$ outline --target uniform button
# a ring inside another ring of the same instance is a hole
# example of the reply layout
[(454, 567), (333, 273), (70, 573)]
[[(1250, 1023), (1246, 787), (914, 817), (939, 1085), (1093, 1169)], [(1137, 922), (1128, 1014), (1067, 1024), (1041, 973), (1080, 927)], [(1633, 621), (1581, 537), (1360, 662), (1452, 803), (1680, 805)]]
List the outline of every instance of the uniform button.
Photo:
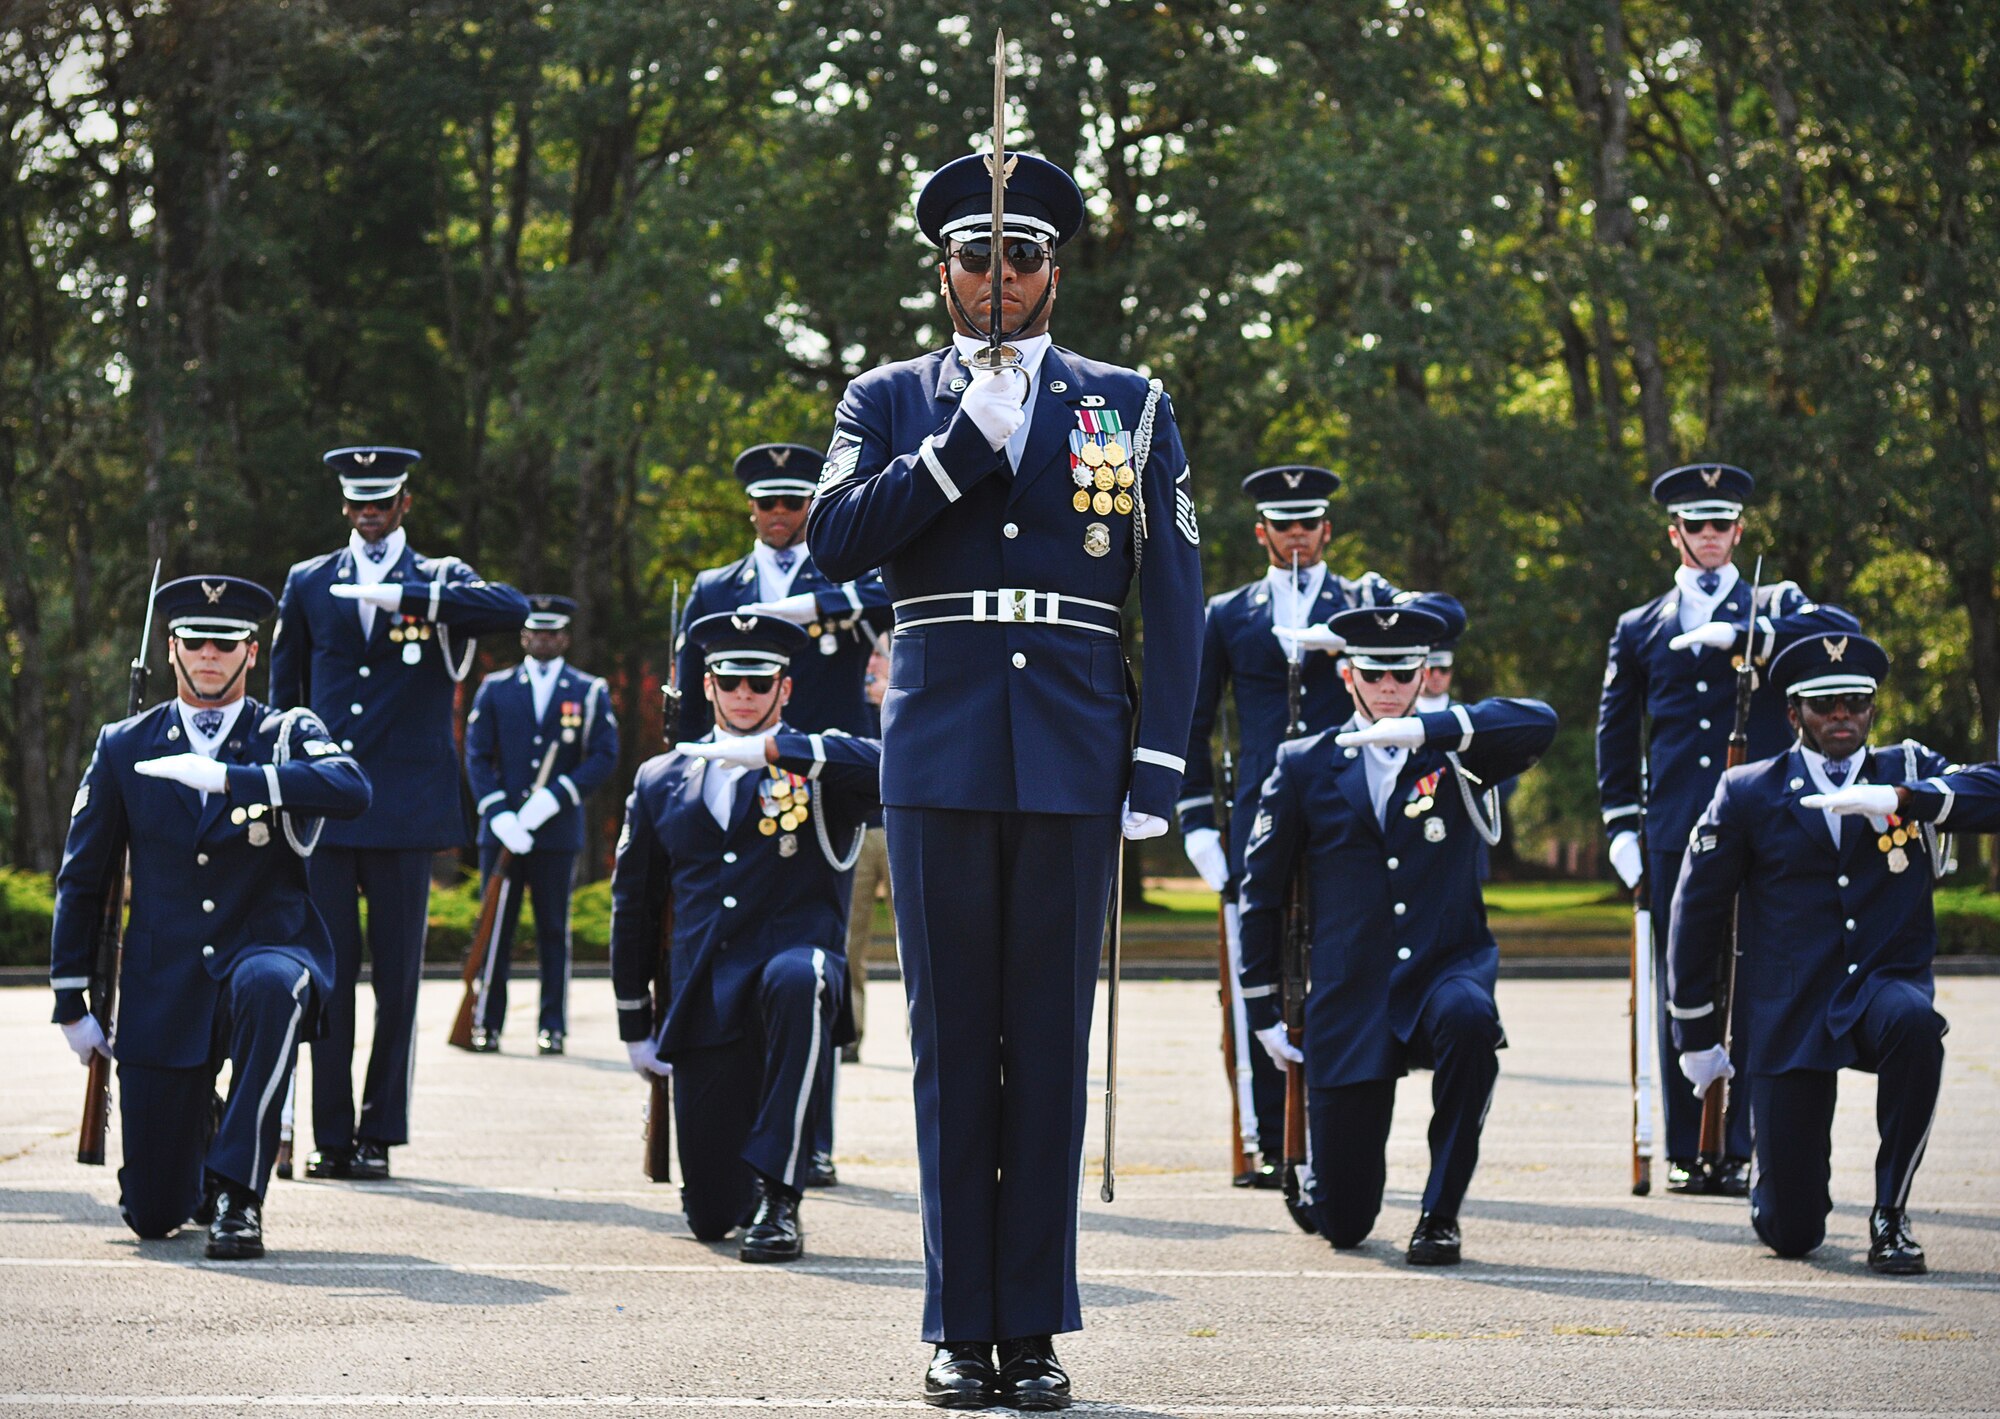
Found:
[(362, 666), (358, 668), (358, 675), (363, 678), (368, 678), (372, 673), (371, 667), (366, 666)]
[(1398, 902), (1394, 904), (1393, 910), (1395, 915), (1400, 916), (1404, 915), (1407, 910), (1406, 903)]
[(344, 752), (352, 752), (354, 748), (354, 744), (352, 740), (343, 740), (341, 743)]
[(1003, 535), (1010, 539), (1017, 538), (1019, 530), (1017, 524), (1008, 521), (1003, 527)]
[(212, 913), (215, 909), (215, 902), (211, 899), (204, 899), (202, 903), (202, 910), (207, 913)]
[(363, 713), (363, 705), (359, 703), (352, 703), (350, 706), (350, 714), (357, 715)]
[(1349, 747), (1344, 750), (1344, 757), (1351, 759), (1357, 757), (1358, 753), (1357, 748)]
[(1854, 974), (1858, 968), (1857, 964), (1851, 963), (1847, 966), (1847, 974)]
[(1408, 960), (1411, 956), (1411, 949), (1407, 947), (1403, 947), (1398, 949), (1397, 956), (1399, 960)]
[(1707, 681), (1698, 681), (1695, 687), (1698, 692), (1705, 693), (1708, 688)]
[(1850, 932), (1856, 930), (1856, 923), (1854, 919), (1850, 918), (1844, 922), (1845, 929)]
[(1699, 758), (1699, 765), (1704, 768), (1711, 766), (1711, 760), (1710, 756), (1704, 755)]
[(201, 949), (203, 957), (213, 957), (215, 950), (214, 946), (212, 945), (204, 945)]
[(1309, 694), (1309, 688), (1301, 686), (1300, 695), (1302, 699)]
[(1711, 720), (1704, 718), (1699, 721), (1699, 727), (1703, 730), (1707, 730), (1711, 728)]
[(1388, 858), (1386, 864), (1389, 870), (1396, 870), (1399, 866), (1399, 859), (1393, 856)]
[(1017, 652), (1012, 655), (1011, 659), (1012, 665), (1016, 668), (1025, 668), (1027, 664), (1027, 659), (1024, 653)]
[(723, 899), (723, 907), (733, 909), (737, 904), (737, 899), (733, 896), (725, 896)]
[(1850, 878), (1846, 875), (1842, 875), (1837, 878), (1837, 886), (1845, 888), (1850, 885)]
[(542, 742), (542, 736), (536, 734), (533, 738), (533, 742), (538, 744)]
[(208, 864), (209, 860), (209, 856), (205, 853), (198, 853), (196, 861), (198, 866), (204, 866)]
[(723, 854), (723, 862), (731, 864), (737, 862), (737, 854), (733, 851), (728, 851)]

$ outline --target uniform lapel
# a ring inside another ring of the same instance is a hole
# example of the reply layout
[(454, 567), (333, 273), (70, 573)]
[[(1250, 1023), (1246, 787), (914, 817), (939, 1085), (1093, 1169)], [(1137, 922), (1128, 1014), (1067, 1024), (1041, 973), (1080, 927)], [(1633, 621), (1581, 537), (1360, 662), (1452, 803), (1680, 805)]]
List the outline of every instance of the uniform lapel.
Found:
[[(1786, 790), (1789, 808), (1808, 836), (1825, 852), (1838, 856), (1836, 847), (1821, 810), (1803, 807), (1803, 797), (1819, 792), (1800, 750), (1795, 747), (1787, 756)], [(1843, 839), (1853, 836), (1843, 829)]]
[(734, 783), (730, 815), (730, 824), (727, 836), (733, 838), (745, 831), (747, 822), (750, 817), (759, 815), (757, 806), (759, 784), (765, 775), (763, 770), (753, 769), (742, 771)]
[[(1849, 864), (1858, 844), (1865, 840), (1872, 840), (1880, 835), (1873, 819), (1853, 814), (1844, 820), (1838, 852), (1839, 859), (1844, 869)], [(1892, 782), (1876, 774), (1876, 752), (1865, 745), (1857, 756), (1859, 760), (1850, 784)]]
[(961, 397), (969, 381), (969, 375), (958, 357), (955, 345), (951, 345), (941, 352), (932, 391), (935, 401), (956, 403)]
[[(227, 738), (217, 747), (216, 761), (226, 765), (241, 765), (251, 762), (248, 752), (251, 738), (259, 719), (254, 704), (246, 697)], [(209, 793), (206, 805), (200, 808), (196, 837), (197, 842), (206, 837), (228, 806), (228, 795), (223, 792)]]
[[(147, 759), (187, 752), (198, 752), (182, 728), (177, 701), (169, 701), (154, 728), (151, 751), (141, 757)], [(194, 821), (199, 821), (203, 815), (199, 792), (185, 785), (163, 779), (162, 784), (170, 789), (175, 799)]]
[(704, 798), (705, 775), (710, 762), (706, 759), (692, 758), (685, 765), (680, 791), (682, 812), (693, 816), (703, 830), (720, 838), (723, 831), (708, 808)]
[(1376, 814), (1369, 788), (1365, 759), (1366, 750), (1356, 750), (1354, 758), (1345, 758), (1346, 750), (1341, 750), (1343, 766), (1336, 776), (1336, 785), (1352, 809), (1378, 836), (1382, 836), (1382, 825)]
[[(1066, 395), (1078, 388), (1075, 376), (1055, 346), (1051, 345), (1044, 355), (1037, 377), (1039, 386), (1033, 418), (1008, 501), (1010, 506), (1020, 500), (1028, 486), (1037, 481), (1050, 467), (1059, 463), (1066, 474), (1068, 470), (1068, 434), (1076, 421), (1066, 401)], [(1051, 382), (1063, 382), (1067, 387), (1061, 394), (1050, 389)]]

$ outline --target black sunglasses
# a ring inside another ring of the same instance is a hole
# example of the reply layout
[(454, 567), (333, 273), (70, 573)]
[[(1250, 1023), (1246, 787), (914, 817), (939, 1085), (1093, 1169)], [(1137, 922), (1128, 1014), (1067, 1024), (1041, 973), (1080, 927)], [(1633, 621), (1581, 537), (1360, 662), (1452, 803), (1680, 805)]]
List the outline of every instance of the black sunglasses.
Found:
[(1818, 715), (1827, 716), (1841, 710), (1854, 717), (1872, 711), (1875, 703), (1874, 694), (1867, 692), (1855, 692), (1802, 697), (1804, 703), (1812, 707)]
[(1292, 518), (1264, 517), (1268, 527), (1277, 532), (1285, 532), (1295, 530), (1318, 531), (1325, 521), (1324, 514), (1304, 517)]
[(1725, 531), (1737, 525), (1736, 520), (1719, 518), (1691, 519), (1680, 520), (1683, 532), (1699, 533), (1717, 531)]
[(215, 637), (190, 637), (177, 635), (174, 640), (186, 650), (197, 653), (203, 650), (211, 648), (224, 653), (237, 649), (249, 643), (248, 638), (242, 639)]
[[(1046, 248), (1040, 243), (1025, 239), (1014, 239), (1003, 242), (1003, 253), (1007, 262), (1020, 275), (1033, 275), (1041, 270), (1048, 255)], [(953, 253), (962, 269), (973, 276), (989, 273), (992, 248), (991, 239), (978, 239), (958, 244)]]
[(808, 500), (804, 497), (793, 495), (756, 496), (753, 501), (758, 510), (767, 512), (780, 509), (790, 512), (795, 512), (804, 508)]
[(1372, 669), (1356, 667), (1357, 673), (1365, 683), (1372, 684), (1378, 683), (1384, 676), (1392, 677), (1397, 683), (1406, 685), (1414, 681), (1421, 667), (1405, 669)]
[(747, 686), (752, 692), (760, 694), (769, 692), (775, 685), (778, 677), (775, 673), (754, 675), (729, 674), (710, 672), (716, 687), (721, 693), (733, 693), (741, 686)]
[(345, 500), (347, 506), (358, 511), (372, 509), (384, 510), (393, 508), (400, 503), (404, 495), (397, 494), (385, 497), (363, 499), (349, 498)]

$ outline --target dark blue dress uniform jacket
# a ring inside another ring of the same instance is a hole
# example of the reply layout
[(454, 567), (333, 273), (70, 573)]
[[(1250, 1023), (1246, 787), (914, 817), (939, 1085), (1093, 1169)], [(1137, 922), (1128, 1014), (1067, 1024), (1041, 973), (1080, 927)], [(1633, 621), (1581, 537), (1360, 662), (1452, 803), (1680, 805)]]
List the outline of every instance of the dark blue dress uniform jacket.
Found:
[[(1818, 791), (1798, 749), (1727, 771), (1692, 835), (1676, 897), (1669, 957), (1669, 1004), (1680, 1049), (1701, 1050), (1720, 1042), (1720, 1024), (1712, 1004), (1735, 921), (1738, 947), (1736, 1020), (1751, 1075), (1851, 1067), (1857, 1059), (1850, 1033), (1884, 983), (1906, 980), (1934, 999), (1934, 862), (1923, 834), (1912, 831), (1901, 849), (1908, 866), (1898, 874), (1879, 844), (1883, 822), (1858, 815), (1845, 818), (1837, 851), (1820, 810), (1801, 807), (1800, 799)], [(1910, 826), (1927, 821), (1942, 829), (1990, 832), (2000, 828), (2000, 778), (1989, 767), (1947, 776), (1944, 757), (1917, 745), (1911, 774), (1901, 745), (1866, 750), (1866, 765), (1849, 783), (1898, 783), (1921, 778), (1904, 817)]]
[[(466, 768), (480, 818), (479, 842), (483, 846), (494, 841), (489, 821), (496, 812), (518, 810), (530, 795), (544, 756), (553, 745), (557, 756), (546, 782), (561, 810), (535, 831), (535, 850), (581, 851), (583, 844), (583, 801), (614, 773), (619, 755), (619, 734), (606, 682), (566, 664), (559, 673), (542, 719), (535, 718), (533, 689), (525, 665), (486, 675), (475, 697), (466, 730)], [(577, 705), (581, 724), (565, 728), (561, 722), (564, 703)]]
[[(875, 716), (862, 691), (865, 668), (876, 636), (892, 628), (889, 597), (879, 575), (869, 573), (842, 584), (829, 580), (809, 553), (796, 571), (789, 593), (814, 595), (824, 633), (833, 636), (834, 654), (823, 654), (821, 637), (792, 660), (788, 673), (794, 685), (785, 712), (787, 722), (808, 730), (836, 729), (856, 737), (875, 734)], [(699, 655), (680, 632), (704, 616), (734, 609), (759, 599), (759, 576), (754, 554), (701, 573), (696, 580), (677, 633), (678, 683), (689, 691), (682, 696), (678, 739), (695, 740), (709, 732), (713, 722), (711, 707), (701, 692), (703, 665)]]
[[(1089, 515), (1074, 510), (1068, 441), (1081, 410), (1116, 411), (1136, 438), (1148, 385), (1139, 374), (1052, 346), (1039, 366), (1036, 405), (1017, 472), (958, 407), (968, 375), (953, 348), (871, 370), (848, 385), (810, 516), (808, 539), (823, 573), (847, 580), (880, 566), (892, 600), (1020, 588), (1121, 607), (1137, 574), (1145, 637), (1145, 671), (1135, 753), (1121, 637), (1052, 624), (962, 621), (911, 628), (906, 623), (946, 610), (899, 613), (883, 710), (883, 801), (890, 806), (1032, 813), (1115, 815), (1128, 788), (1132, 809), (1169, 819), (1183, 774), (1196, 677), (1202, 605), (1198, 541), (1189, 470), (1167, 398), (1159, 400), (1149, 458), (1137, 486), (1147, 525), (1141, 569), (1134, 556), (1134, 515)], [(1086, 552), (1086, 527), (1094, 521), (1109, 526), (1107, 555)], [(1117, 615), (1078, 606), (1063, 619), (1117, 619)]]
[[(173, 700), (102, 729), (75, 803), (57, 886), (50, 969), (60, 1021), (79, 1017), (94, 958), (101, 907), (122, 847), (130, 842), (131, 910), (124, 940), (114, 1054), (123, 1063), (164, 1068), (195, 1068), (209, 1063), (219, 983), (246, 950), (276, 950), (308, 971), (322, 997), (332, 986), (334, 967), (331, 939), (307, 892), (305, 856), (325, 819), (352, 819), (370, 804), (370, 781), (309, 711), (280, 712), (248, 698), (216, 758), (228, 768), (227, 792), (207, 795), (173, 782), (137, 774), (137, 763), (189, 750)], [(232, 809), (259, 805), (268, 811), (241, 824), (232, 822)]]
[[(1256, 797), (1274, 765), (1277, 748), (1286, 736), (1288, 670), (1284, 646), (1274, 635), (1270, 587), (1262, 576), (1256, 581), (1209, 599), (1180, 813), (1183, 832), (1217, 826), (1213, 799), (1215, 785), (1209, 750), (1225, 683), (1233, 683), (1237, 714), (1236, 783), (1228, 857), (1233, 873), (1239, 873)], [(1301, 667), (1301, 718), (1310, 734), (1343, 725), (1353, 712), (1353, 703), (1337, 670), (1338, 656), (1324, 652), (1306, 652)], [(1393, 604), (1397, 589), (1373, 571), (1353, 580), (1327, 573), (1307, 619), (1310, 624), (1323, 623), (1335, 613), (1358, 606)]]
[[(767, 770), (751, 769), (737, 781), (726, 833), (703, 800), (703, 781), (716, 764), (671, 751), (648, 760), (635, 777), (614, 868), (611, 961), (621, 1040), (646, 1039), (658, 1028), (651, 997), (663, 911), (672, 903), (672, 998), (661, 1039), (660, 1055), (726, 1043), (742, 1035), (762, 968), (778, 952), (805, 944), (822, 948), (843, 972), (851, 875), (828, 862), (811, 820), (797, 828), (789, 855), (785, 835), (758, 833), (757, 785)], [(833, 850), (845, 859), (876, 800), (881, 746), (873, 740), (836, 734), (803, 734), (780, 728), (778, 766), (809, 778), (811, 818), (821, 818)]]
[[(1554, 710), (1535, 700), (1491, 699), (1421, 716), (1429, 742), (1406, 756), (1384, 828), (1375, 816), (1362, 750), (1341, 749), (1331, 731), (1285, 743), (1260, 798), (1246, 857), (1242, 893), (1242, 990), (1253, 1031), (1277, 1023), (1284, 910), (1293, 869), (1303, 859), (1311, 942), (1305, 1040), (1307, 1083), (1316, 1089), (1396, 1077), (1410, 1066), (1405, 1047), (1431, 994), (1446, 980), (1467, 976), (1491, 995), (1497, 976), (1497, 947), (1487, 924), (1476, 865), (1478, 841), (1446, 751), (1455, 751), (1475, 795), (1534, 766), (1559, 726)], [(1434, 772), (1442, 774), (1432, 791), (1433, 809), (1413, 818), (1403, 812), (1422, 779)]]
[[(1734, 712), (1733, 657), (1742, 651), (1740, 631), (1735, 649), (1669, 650), (1669, 642), (1681, 632), (1679, 587), (1622, 615), (1610, 643), (1597, 731), (1597, 764), (1601, 808), (1608, 833), (1642, 828), (1648, 852), (1680, 854), (1725, 765)], [(1858, 629), (1858, 622), (1841, 610), (1811, 604), (1794, 583), (1781, 582), (1758, 590), (1759, 621), (1753, 655), (1759, 666), (1806, 625)], [(1780, 752), (1792, 736), (1781, 695), (1762, 685), (1754, 695), (1748, 731), (1748, 758), (1759, 759)], [(1748, 610), (1749, 584), (1741, 579), (1711, 617), (1741, 626)]]
[[(354, 581), (353, 553), (347, 548), (295, 564), (282, 591), (271, 649), (271, 695), (279, 706), (309, 705), (368, 774), (376, 792), (372, 810), (356, 820), (328, 825), (327, 846), (435, 850), (461, 845), (464, 835), (452, 711), (455, 686), (470, 667), (474, 636), (519, 630), (530, 610), (525, 597), (510, 586), (485, 583), (459, 559), (421, 557), (408, 549), (386, 579), (405, 584), (400, 613), (377, 610), (368, 639), (361, 632), (360, 603), (328, 595), (330, 586)], [(416, 666), (404, 663), (405, 644), (388, 639), (397, 614), (429, 632)]]

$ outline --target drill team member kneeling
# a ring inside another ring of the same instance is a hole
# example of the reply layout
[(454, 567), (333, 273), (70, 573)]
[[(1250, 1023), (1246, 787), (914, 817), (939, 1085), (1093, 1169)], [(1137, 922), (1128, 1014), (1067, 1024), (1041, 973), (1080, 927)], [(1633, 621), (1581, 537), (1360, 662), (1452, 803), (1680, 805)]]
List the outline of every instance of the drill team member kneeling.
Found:
[[(354, 818), (371, 802), (367, 777), (309, 709), (278, 711), (246, 697), (243, 686), (257, 659), (256, 628), (276, 607), (270, 592), (252, 582), (219, 576), (182, 578), (158, 590), (179, 697), (102, 730), (74, 804), (57, 889), (51, 952), (56, 1021), (84, 1064), (98, 1051), (117, 1060), (124, 1160), (119, 1176), (123, 1216), (140, 1238), (164, 1238), (190, 1218), (209, 1227), (208, 1257), (241, 1260), (264, 1255), (261, 1206), (277, 1150), (280, 1116), (300, 1042), (316, 1037), (335, 975), (333, 942), (308, 893), (306, 864), (326, 818)], [(112, 1041), (84, 1001), (103, 903), (130, 848), (131, 898)], [(228, 1100), (215, 1112), (214, 1082), (225, 1059), (233, 1070)]]
[[(836, 1047), (845, 987), (848, 896), (866, 814), (879, 802), (879, 742), (866, 738), (792, 732), (780, 719), (792, 685), (785, 669), (812, 644), (802, 628), (772, 616), (725, 612), (699, 619), (685, 632), (706, 665), (702, 689), (712, 706), (714, 729), (642, 765), (628, 803), (613, 876), (612, 967), (620, 1031), (636, 1071), (672, 1075), (685, 1213), (697, 1238), (715, 1241), (742, 1224), (739, 1256), (749, 1262), (789, 1262), (804, 1254), (798, 1200), (813, 1148), (813, 1082), (826, 1053)], [(670, 938), (672, 988), (666, 1000), (651, 999), (664, 918)]]
[(1327, 628), (1345, 644), (1342, 671), (1357, 708), (1341, 729), (1287, 741), (1262, 791), (1246, 854), (1242, 897), (1242, 992), (1257, 1039), (1281, 1066), (1300, 1059), (1280, 1019), (1281, 942), (1292, 875), (1303, 872), (1310, 945), (1302, 1059), (1308, 1091), (1308, 1162), (1301, 1179), (1304, 1217), (1338, 1249), (1359, 1246), (1379, 1215), (1386, 1177), (1386, 1152), (1397, 1079), (1414, 1067), (1434, 1069), (1430, 1176), (1407, 1255), (1413, 1265), (1445, 1265), (1460, 1261), (1459, 1207), (1471, 1179), (1504, 1038), (1494, 999), (1498, 949), (1487, 925), (1477, 872), (1477, 842), (1499, 825), (1494, 786), (1531, 768), (1557, 732), (1556, 712), (1538, 701), (1499, 698), (1412, 716), (1428, 649), (1447, 634), (1447, 619), (1425, 602), (1455, 607), (1446, 597), (1420, 597), (1392, 608), (1356, 608), (1332, 616)]

